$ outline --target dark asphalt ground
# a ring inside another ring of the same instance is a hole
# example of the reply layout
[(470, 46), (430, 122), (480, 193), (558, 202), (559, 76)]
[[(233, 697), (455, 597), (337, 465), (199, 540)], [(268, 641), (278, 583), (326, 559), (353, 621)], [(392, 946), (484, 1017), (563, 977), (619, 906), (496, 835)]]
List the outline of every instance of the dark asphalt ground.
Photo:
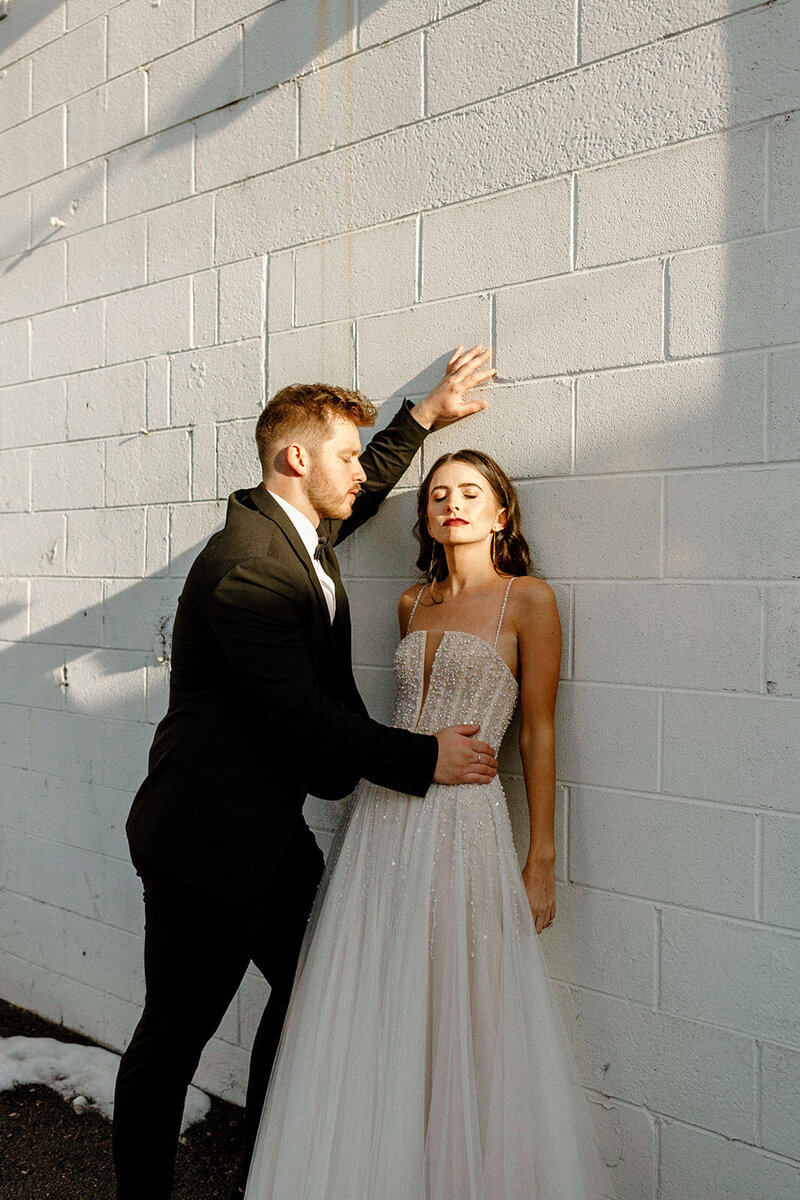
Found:
[[(0, 1200), (115, 1200), (111, 1150), (111, 1125), (105, 1118), (90, 1110), (78, 1114), (69, 1102), (45, 1086), (27, 1086), (0, 1093)], [(189, 1128), (179, 1149), (173, 1200), (227, 1200), (243, 1139), (243, 1110), (214, 1098), (208, 1118)], [(0, 1038), (17, 1035), (53, 1037), (63, 1041), (89, 1044), (91, 1040), (0, 1000)]]

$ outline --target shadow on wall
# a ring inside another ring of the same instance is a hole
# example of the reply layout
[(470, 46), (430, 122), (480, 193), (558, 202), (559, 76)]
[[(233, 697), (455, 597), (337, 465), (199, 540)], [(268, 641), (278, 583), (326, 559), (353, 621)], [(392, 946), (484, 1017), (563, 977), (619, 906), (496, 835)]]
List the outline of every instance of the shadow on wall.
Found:
[[(47, 209), (35, 214), (28, 247), (28, 230), (10, 228), (0, 246), (0, 260), (17, 254), (2, 270), (8, 274), (39, 247), (71, 234), (70, 217), (78, 207), (86, 207), (103, 186), (104, 171), (87, 171), (93, 162), (142, 146), (140, 166), (151, 164), (163, 154), (166, 140), (158, 136), (169, 129), (168, 147), (171, 152), (195, 137), (217, 136), (228, 127), (247, 118), (248, 112), (257, 106), (263, 94), (355, 49), (357, 28), (387, 4), (389, 0), (361, 0), (357, 18), (355, 0), (278, 0), (242, 16), (246, 23), (246, 52), (241, 38), (200, 81), (187, 90), (178, 105), (150, 114), (148, 132), (121, 147), (109, 146), (87, 163), (74, 164), (82, 177), (68, 179), (49, 199)], [(43, 0), (25, 5), (17, 0), (7, 18), (0, 22), (0, 67), (14, 59), (14, 45), (25, 45), (33, 29), (49, 20), (65, 0)], [(100, 111), (105, 108), (106, 81), (93, 90)], [(140, 9), (142, 21), (157, 20), (158, 5)], [(259, 128), (259, 140), (270, 137), (268, 124)], [(219, 29), (209, 21), (208, 36), (213, 39)], [(199, 37), (182, 48), (189, 50), (204, 40)], [(149, 73), (158, 58), (139, 67)], [(61, 37), (61, 29), (52, 30), (50, 38)], [(251, 173), (258, 174), (266, 168), (257, 165)], [(246, 168), (236, 182), (249, 177)], [(51, 217), (65, 224), (51, 226)], [(103, 225), (102, 216), (91, 224)], [(60, 175), (70, 174), (70, 165)], [(273, 247), (263, 246), (264, 254)]]
[[(30, 632), (22, 636), (19, 631), (26, 621), (27, 600), (15, 597), (13, 579), (1, 589), (7, 598), (0, 608), (0, 626), (6, 639), (17, 637), (0, 652), (0, 688), (3, 696), (2, 715), (9, 728), (2, 738), (6, 765), (121, 792), (118, 805), (109, 793), (106, 798), (116, 811), (107, 815), (120, 829), (113, 851), (98, 828), (99, 849), (125, 857), (127, 851), (121, 829), (132, 795), (146, 772), (147, 753), (154, 727), (166, 710), (172, 624), (184, 576), (197, 550), (189, 550), (171, 564), (176, 577), (154, 576), (135, 581), (36, 576), (31, 583)], [(65, 605), (71, 592), (79, 605), (69, 618), (47, 624), (43, 617)], [(38, 824), (35, 814), (20, 813), (22, 829), (47, 836), (48, 826)], [(13, 792), (9, 789), (8, 801), (14, 815)]]

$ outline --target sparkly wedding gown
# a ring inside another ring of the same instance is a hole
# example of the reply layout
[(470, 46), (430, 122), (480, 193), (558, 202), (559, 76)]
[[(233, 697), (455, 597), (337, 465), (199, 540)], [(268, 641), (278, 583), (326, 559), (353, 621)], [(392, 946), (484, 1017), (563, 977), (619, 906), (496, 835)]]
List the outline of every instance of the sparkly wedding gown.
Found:
[[(497, 778), (487, 785), (431, 786), (424, 798), (394, 792), (362, 779), (349, 803), (334, 840), (305, 937), (248, 1179), (245, 1200), (598, 1200), (615, 1195), (544, 962), (516, 855), (502, 786)], [(427, 694), (423, 697), (426, 630), (407, 632), (394, 658), (399, 692), (393, 724), (429, 733), (453, 724), (481, 724), (480, 738), (498, 748), (516, 705), (517, 683), (496, 649), (502, 613), (493, 645), (473, 634), (447, 630), (435, 654)]]

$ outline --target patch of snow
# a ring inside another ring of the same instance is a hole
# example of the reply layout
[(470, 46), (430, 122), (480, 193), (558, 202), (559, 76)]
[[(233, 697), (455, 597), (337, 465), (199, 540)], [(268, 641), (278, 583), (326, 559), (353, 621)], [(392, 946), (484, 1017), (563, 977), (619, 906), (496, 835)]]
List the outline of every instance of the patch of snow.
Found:
[[(18, 1085), (43, 1084), (49, 1086), (73, 1103), (73, 1107), (79, 1113), (93, 1107), (110, 1120), (113, 1115), (114, 1088), (120, 1060), (120, 1055), (103, 1048), (62, 1042), (51, 1038), (14, 1037), (0, 1038), (0, 1091), (9, 1090)], [(180, 1133), (206, 1117), (210, 1108), (210, 1098), (195, 1086), (189, 1087)]]

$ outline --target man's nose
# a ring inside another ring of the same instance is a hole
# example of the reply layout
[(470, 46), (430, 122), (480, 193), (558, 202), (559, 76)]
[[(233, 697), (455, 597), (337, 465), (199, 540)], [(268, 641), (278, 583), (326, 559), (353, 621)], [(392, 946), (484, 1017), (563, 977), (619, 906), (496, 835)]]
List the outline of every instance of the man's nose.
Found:
[(365, 472), (362, 466), (359, 461), (356, 472), (354, 476), (354, 481), (359, 482), (364, 482), (367, 477)]

